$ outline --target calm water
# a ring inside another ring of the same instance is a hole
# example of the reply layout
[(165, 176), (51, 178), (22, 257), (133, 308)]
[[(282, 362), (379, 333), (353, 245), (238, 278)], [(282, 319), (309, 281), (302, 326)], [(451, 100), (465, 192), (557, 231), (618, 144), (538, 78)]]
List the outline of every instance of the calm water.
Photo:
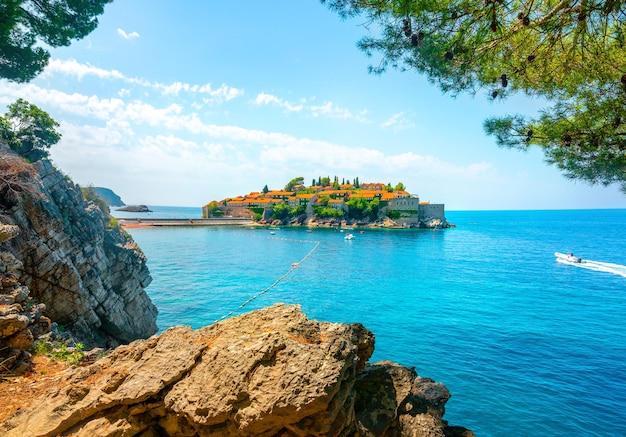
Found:
[[(452, 394), (445, 417), (451, 424), (467, 426), (479, 436), (626, 436), (626, 250), (626, 210), (447, 212), (447, 218), (458, 227), (441, 231), (419, 230), (368, 230), (347, 242), (339, 231), (286, 228), (274, 231), (237, 228), (170, 228), (129, 230), (144, 251), (154, 280), (147, 291), (160, 310), (158, 323), (161, 330), (180, 323), (200, 327), (226, 316), (281, 302), (299, 303), (310, 317), (332, 322), (361, 322), (376, 334), (376, 351), (372, 360), (390, 359), (416, 368), (419, 374), (445, 383)], [(572, 252), (586, 259), (610, 263), (597, 271), (555, 262), (554, 252)], [(200, 208), (174, 210), (177, 218), (200, 217)], [(290, 273), (272, 288), (267, 290), (280, 276)], [(255, 296), (259, 296), (240, 310), (240, 305)], [(292, 271), (292, 263), (302, 262)]]

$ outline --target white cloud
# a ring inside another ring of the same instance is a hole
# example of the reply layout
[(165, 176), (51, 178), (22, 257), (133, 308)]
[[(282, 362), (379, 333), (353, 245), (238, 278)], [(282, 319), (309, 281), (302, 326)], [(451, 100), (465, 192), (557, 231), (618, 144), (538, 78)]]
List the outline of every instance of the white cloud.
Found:
[(223, 84), (216, 89), (212, 88), (211, 84), (199, 85), (195, 85), (179, 82), (174, 82), (174, 83), (167, 85), (156, 83), (152, 84), (154, 88), (162, 91), (166, 95), (172, 95), (177, 96), (181, 91), (189, 93), (205, 94), (210, 96), (212, 99), (204, 99), (205, 103), (222, 102), (231, 100), (244, 94), (243, 90), (228, 86)]
[(366, 123), (370, 121), (365, 117), (366, 111), (362, 111), (356, 115), (349, 110), (338, 107), (332, 102), (326, 102), (322, 105), (312, 106), (311, 105), (310, 110), (313, 116), (317, 117), (321, 115), (326, 116), (331, 118), (344, 119), (349, 119)]
[(123, 80), (128, 80), (123, 74), (116, 70), (106, 70), (87, 64), (82, 64), (72, 59), (67, 60), (51, 59), (42, 76), (43, 77), (49, 77), (54, 73), (58, 73), (70, 76), (76, 77), (80, 80), (87, 75), (92, 75), (102, 79)]
[(395, 114), (387, 120), (381, 123), (381, 127), (386, 128), (391, 128), (394, 132), (398, 132), (415, 127), (414, 123), (406, 119), (403, 112)]
[(329, 118), (342, 119), (349, 119), (369, 124), (369, 120), (365, 117), (366, 111), (355, 114), (346, 109), (338, 107), (333, 102), (326, 102), (321, 105), (305, 105), (306, 100), (303, 100), (302, 103), (297, 105), (271, 94), (265, 93), (259, 93), (254, 101), (255, 105), (271, 105), (280, 107), (290, 112), (306, 113), (316, 118), (321, 116)]
[(260, 93), (256, 98), (254, 102), (257, 105), (275, 105), (280, 107), (290, 112), (298, 112), (302, 111), (304, 105), (295, 105), (289, 102), (279, 98), (273, 95), (265, 93)]
[[(156, 90), (166, 95), (172, 95), (176, 96), (183, 92), (193, 94), (197, 94), (205, 96), (204, 103), (219, 103), (226, 102), (241, 96), (244, 94), (244, 90), (233, 87), (223, 84), (217, 88), (213, 88), (210, 84), (199, 85), (180, 82), (176, 82), (169, 84), (164, 84), (157, 82), (150, 82), (144, 79), (128, 77), (116, 70), (107, 70), (96, 67), (89, 64), (82, 64), (72, 59), (66, 60), (52, 59), (47, 67), (42, 77), (49, 77), (55, 73), (66, 75), (72, 77), (76, 77), (80, 80), (87, 76), (94, 76), (103, 79), (121, 81), (128, 84)], [(120, 92), (128, 93), (130, 91), (123, 89)]]
[(141, 35), (135, 31), (128, 33), (123, 30), (124, 29), (118, 28), (117, 31), (117, 33), (125, 39), (134, 39), (139, 37)]
[(68, 94), (57, 90), (41, 88), (31, 83), (22, 85), (12, 84), (5, 81), (0, 81), (0, 94), (6, 98), (10, 96), (14, 100), (18, 98), (22, 98), (34, 104), (47, 108), (53, 107), (74, 115), (94, 117), (101, 120), (108, 120), (115, 114), (122, 110), (125, 105), (124, 101), (116, 98), (110, 99), (102, 99), (94, 95), (90, 96), (76, 93)]
[[(67, 94), (53, 90), (46, 90), (31, 84), (20, 87), (20, 94), (35, 102), (55, 107), (73, 115), (88, 115), (101, 120), (107, 120), (108, 135), (99, 128), (93, 128), (95, 135), (81, 133), (90, 138), (106, 137), (108, 142), (119, 143), (122, 137), (131, 137), (136, 130), (135, 125), (145, 125), (170, 131), (169, 135), (152, 135), (144, 138), (138, 142), (147, 154), (157, 149), (169, 156), (187, 156), (208, 151), (214, 159), (225, 156), (223, 146), (202, 147), (196, 142), (174, 136), (174, 131), (180, 135), (197, 135), (235, 143), (240, 147), (252, 145), (264, 146), (259, 155), (260, 163), (266, 166), (280, 165), (288, 166), (294, 163), (304, 163), (330, 169), (348, 169), (357, 170), (370, 167), (378, 167), (387, 172), (406, 171), (429, 175), (477, 177), (493, 169), (490, 163), (476, 163), (460, 166), (442, 161), (432, 155), (420, 155), (412, 152), (390, 155), (372, 148), (357, 148), (306, 138), (299, 138), (285, 133), (265, 131), (236, 126), (209, 124), (203, 121), (197, 113), (186, 114), (184, 106), (174, 103), (160, 108), (139, 100), (126, 103), (120, 99), (101, 99), (96, 96), (86, 96), (78, 94)], [(260, 99), (264, 101), (272, 101), (271, 95), (263, 95)], [(9, 94), (10, 84), (6, 90), (0, 85), (0, 93)], [(255, 160), (248, 153), (244, 153), (248, 160)], [(326, 106), (332, 112), (333, 104)]]

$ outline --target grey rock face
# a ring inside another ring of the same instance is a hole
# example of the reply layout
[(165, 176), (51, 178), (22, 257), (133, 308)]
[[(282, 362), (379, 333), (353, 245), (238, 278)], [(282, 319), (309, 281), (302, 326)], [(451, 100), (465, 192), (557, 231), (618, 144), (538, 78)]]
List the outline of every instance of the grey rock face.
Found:
[(19, 227), (19, 235), (3, 244), (4, 249), (12, 253), (22, 266), (16, 271), (20, 282), (30, 290), (30, 297), (46, 305), (46, 316), (71, 329), (75, 335), (89, 345), (113, 346), (140, 338), (145, 338), (155, 333), (157, 310), (144, 290), (151, 280), (144, 255), (131, 238), (118, 228), (107, 227), (108, 218), (95, 205), (84, 203), (80, 188), (68, 180), (47, 161), (39, 161), (34, 166), (34, 175), (21, 182), (30, 189), (0, 200), (4, 205), (6, 213), (1, 217), (3, 223)]

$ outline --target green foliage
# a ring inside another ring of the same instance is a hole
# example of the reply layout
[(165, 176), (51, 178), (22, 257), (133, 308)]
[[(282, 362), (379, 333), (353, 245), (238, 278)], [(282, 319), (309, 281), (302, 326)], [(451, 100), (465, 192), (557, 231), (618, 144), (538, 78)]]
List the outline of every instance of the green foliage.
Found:
[(269, 188), (268, 188), (267, 184), (263, 187), (262, 191), (265, 195), (266, 194), (269, 192)]
[(298, 217), (299, 215), (303, 214), (305, 210), (304, 206), (291, 207), (287, 204), (278, 204), (273, 207), (272, 219), (284, 220), (290, 218)]
[(302, 177), (297, 177), (288, 182), (284, 189), (284, 191), (288, 191), (289, 192), (293, 191), (294, 186), (304, 184), (304, 178)]
[(52, 358), (59, 361), (62, 361), (69, 365), (78, 365), (84, 356), (84, 345), (80, 343), (76, 343), (74, 347), (70, 349), (64, 344), (62, 344), (53, 350), (51, 353)]
[(289, 218), (291, 207), (287, 204), (278, 204), (273, 207), (272, 219), (285, 220), (288, 216)]
[(537, 146), (544, 151), (547, 162), (557, 166), (568, 177), (596, 184), (618, 184), (626, 194), (626, 30), (624, 18), (626, 1), (566, 1), (546, 0), (517, 2), (452, 0), (437, 2), (426, 2), (419, 0), (320, 0), (343, 16), (363, 16), (379, 34), (364, 37), (357, 45), (369, 56), (379, 55), (377, 64), (369, 68), (371, 72), (379, 74), (391, 68), (424, 74), (444, 92), (452, 94), (485, 92), (489, 99), (504, 99), (518, 92), (548, 100), (549, 106), (536, 118), (515, 115), (487, 120), (484, 126), (486, 133), (493, 136), (498, 146), (524, 150)]
[(319, 205), (314, 206), (315, 216), (322, 218), (339, 218), (345, 215), (344, 211), (338, 210), (334, 208)]
[(109, 219), (105, 226), (110, 229), (119, 229), (120, 227), (119, 222), (115, 217), (111, 216), (109, 216)]
[(330, 197), (325, 195), (321, 196), (320, 195), (316, 203), (320, 206), (327, 206), (330, 199)]
[(20, 155), (33, 162), (47, 157), (49, 148), (60, 140), (61, 135), (56, 129), (59, 125), (55, 120), (50, 117), (48, 113), (20, 98), (15, 102), (8, 106), (8, 111), (0, 121), (0, 135), (11, 147), (15, 151)]
[(406, 189), (405, 185), (401, 182), (399, 182), (394, 188), (395, 191), (406, 191)]
[(0, 117), (0, 139), (8, 145), (12, 149), (16, 149), (18, 144), (14, 134), (13, 128), (9, 121), (2, 117)]
[(109, 215), (110, 213), (110, 209), (106, 201), (101, 197), (97, 193), (93, 185), (89, 185), (85, 187), (81, 187), (81, 191), (83, 196), (83, 199), (87, 202), (91, 202), (95, 204), (104, 214)]
[(290, 214), (292, 217), (296, 217), (301, 215), (305, 213), (306, 209), (306, 207), (302, 205), (298, 205), (300, 206), (293, 207), (290, 212)]
[(399, 219), (401, 216), (401, 215), (400, 211), (394, 210), (388, 210), (387, 215), (390, 219), (395, 220)]
[(49, 355), (54, 359), (58, 361), (62, 361), (69, 365), (78, 365), (84, 357), (84, 353), (83, 351), (85, 347), (82, 343), (75, 343), (74, 348), (69, 348), (65, 343), (53, 342), (42, 340), (37, 340), (31, 344), (30, 349), (34, 354)]
[(352, 197), (347, 203), (349, 209), (348, 212), (348, 217), (355, 219), (366, 219), (364, 218), (376, 219), (380, 206), (380, 201), (376, 198), (371, 201), (361, 197)]
[(50, 342), (42, 340), (35, 340), (30, 346), (30, 350), (35, 354), (45, 355), (51, 353), (53, 349), (53, 345)]
[(207, 205), (208, 207), (208, 213), (209, 217), (221, 217), (225, 214), (220, 205), (218, 201), (212, 201)]
[(67, 46), (74, 40), (81, 39), (95, 29), (98, 23), (97, 16), (103, 13), (105, 4), (109, 3), (113, 0), (5, 0), (0, 3), (0, 76), (15, 82), (26, 82), (32, 79), (44, 69), (48, 62), (50, 55), (44, 48), (35, 46), (38, 42), (42, 42), (51, 47)]
[(253, 212), (253, 220), (255, 221), (259, 221), (263, 219), (264, 209), (265, 208), (259, 207), (250, 207), (252, 208), (248, 208)]

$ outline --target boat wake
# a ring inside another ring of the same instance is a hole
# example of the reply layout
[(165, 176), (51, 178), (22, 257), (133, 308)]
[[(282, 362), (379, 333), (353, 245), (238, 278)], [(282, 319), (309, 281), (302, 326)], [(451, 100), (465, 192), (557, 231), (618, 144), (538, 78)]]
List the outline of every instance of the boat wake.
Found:
[(567, 257), (557, 255), (555, 252), (557, 262), (589, 270), (608, 273), (615, 274), (626, 278), (626, 265), (617, 264), (583, 259), (578, 262), (575, 260), (568, 259)]

